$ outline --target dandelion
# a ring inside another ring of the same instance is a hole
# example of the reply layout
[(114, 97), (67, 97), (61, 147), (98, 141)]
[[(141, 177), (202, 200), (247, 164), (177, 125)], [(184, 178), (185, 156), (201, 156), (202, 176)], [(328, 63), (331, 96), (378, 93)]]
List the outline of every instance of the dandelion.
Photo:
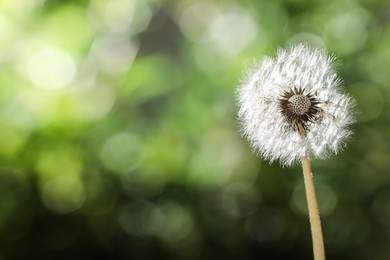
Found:
[[(270, 161), (279, 160), (282, 165), (289, 166), (307, 154), (314, 157), (323, 158), (331, 152), (338, 153), (351, 133), (348, 127), (353, 121), (350, 111), (353, 103), (350, 97), (341, 92), (339, 79), (331, 67), (333, 61), (323, 51), (311, 49), (305, 45), (292, 46), (289, 50), (279, 50), (277, 57), (273, 59), (267, 57), (253, 69), (249, 71), (246, 79), (238, 90), (238, 101), (240, 105), (238, 115), (242, 125), (243, 135), (247, 137), (252, 147)], [(299, 124), (306, 130), (306, 136), (302, 137), (296, 129)]]
[(245, 80), (238, 88), (237, 96), (240, 107), (238, 115), (242, 128), (243, 135), (247, 138), (252, 147), (265, 158), (271, 161), (279, 160), (282, 166), (289, 166), (300, 160), (303, 168), (312, 234), (315, 259), (325, 259), (321, 227), (309, 159), (310, 157), (323, 158), (330, 153), (337, 153), (345, 146), (345, 142), (351, 134), (349, 127), (354, 121), (350, 111), (354, 102), (349, 96), (343, 93), (340, 86), (341, 82), (332, 68), (333, 58), (328, 56), (324, 51), (309, 48), (306, 44), (299, 44), (286, 49), (279, 50), (275, 59), (267, 57), (248, 72)]

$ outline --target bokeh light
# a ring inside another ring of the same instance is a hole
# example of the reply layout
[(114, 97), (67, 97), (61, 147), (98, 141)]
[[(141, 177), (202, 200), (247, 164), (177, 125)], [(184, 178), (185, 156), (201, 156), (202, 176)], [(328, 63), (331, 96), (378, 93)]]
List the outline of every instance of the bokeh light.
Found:
[(100, 153), (100, 157), (103, 163), (108, 169), (119, 172), (128, 172), (132, 169), (138, 165), (142, 155), (142, 143), (140, 139), (135, 136), (127, 133), (118, 133), (111, 137), (103, 143)]
[(197, 0), (175, 1), (149, 0), (85, 0), (81, 1), (29, 0), (0, 0), (0, 233), (0, 259), (243, 259), (311, 259), (312, 253), (303, 177), (299, 167), (281, 168), (276, 163), (270, 164), (255, 154), (241, 136), (236, 118), (235, 89), (244, 76), (242, 70), (267, 55), (272, 57), (278, 47), (303, 42), (318, 48), (326, 48), (337, 57), (335, 67), (348, 94), (356, 100), (354, 134), (341, 154), (320, 161), (313, 158), (312, 168), (322, 219), (327, 258), (338, 260), (390, 260), (390, 177), (390, 133), (389, 86), (390, 46), (389, 7), (386, 1), (323, 0), (239, 1)]
[(38, 87), (49, 89), (57, 89), (62, 88), (70, 84), (74, 78), (77, 70), (76, 65), (73, 59), (67, 53), (51, 48), (33, 53), (28, 61), (27, 67), (27, 71), (32, 82)]
[(83, 202), (84, 198), (83, 190), (81, 182), (76, 177), (68, 176), (61, 176), (53, 179), (47, 182), (44, 186), (42, 190), (42, 198), (46, 206), (50, 209), (58, 213), (62, 213), (62, 214), (71, 212), (81, 207)]

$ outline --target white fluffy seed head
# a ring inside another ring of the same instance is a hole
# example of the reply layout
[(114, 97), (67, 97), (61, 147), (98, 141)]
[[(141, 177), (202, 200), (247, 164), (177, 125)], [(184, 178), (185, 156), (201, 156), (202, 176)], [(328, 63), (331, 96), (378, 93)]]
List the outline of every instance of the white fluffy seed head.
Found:
[[(324, 51), (309, 48), (307, 45), (299, 44), (286, 49), (280, 49), (274, 59), (267, 57), (246, 72), (247, 76), (237, 90), (237, 96), (239, 107), (238, 115), (242, 128), (242, 133), (249, 141), (252, 147), (271, 162), (279, 159), (282, 165), (290, 166), (304, 155), (309, 155), (320, 158), (327, 156), (329, 152), (338, 153), (352, 133), (348, 128), (354, 121), (351, 111), (354, 101), (347, 95), (342, 92), (340, 86), (340, 81), (331, 67), (332, 61)], [(305, 125), (306, 136), (302, 137), (291, 124), (297, 120), (301, 120)], [(285, 109), (290, 117), (283, 114), (280, 106), (282, 98)], [(286, 99), (285, 93), (295, 93)], [(293, 90), (301, 89), (303, 91), (298, 93)]]

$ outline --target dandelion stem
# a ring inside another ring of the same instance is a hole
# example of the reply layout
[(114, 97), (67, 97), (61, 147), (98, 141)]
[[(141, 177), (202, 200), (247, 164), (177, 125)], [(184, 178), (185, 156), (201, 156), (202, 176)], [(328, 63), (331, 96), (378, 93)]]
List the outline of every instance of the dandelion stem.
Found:
[[(325, 260), (325, 253), (321, 223), (317, 201), (315, 191), (311, 169), (310, 161), (307, 155), (301, 156), (301, 160), (303, 171), (304, 179), (306, 194), (308, 206), (309, 217), (311, 229), (312, 236), (313, 250), (315, 260)], [(297, 129), (301, 136), (305, 137), (305, 130), (303, 126), (298, 123), (297, 125)]]

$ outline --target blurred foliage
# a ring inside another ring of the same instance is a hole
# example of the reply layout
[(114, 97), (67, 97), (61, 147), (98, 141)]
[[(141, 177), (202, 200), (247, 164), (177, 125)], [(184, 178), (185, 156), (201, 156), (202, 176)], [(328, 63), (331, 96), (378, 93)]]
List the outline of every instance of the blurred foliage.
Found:
[(317, 47), (325, 48), (339, 57), (337, 68), (349, 93), (357, 99), (358, 118), (353, 139), (342, 155), (313, 163), (328, 259), (381, 260), (390, 258), (390, 112), (389, 108), (390, 88), (390, 2), (381, 0), (284, 0), (246, 0), (242, 1), (194, 0), (174, 1), (152, 0), (0, 0), (0, 245), (0, 259), (312, 259), (311, 239), (300, 167), (288, 169), (263, 161), (252, 153), (238, 132), (234, 94), (244, 67), (265, 55), (273, 55), (277, 47), (296, 42), (306, 42)]

